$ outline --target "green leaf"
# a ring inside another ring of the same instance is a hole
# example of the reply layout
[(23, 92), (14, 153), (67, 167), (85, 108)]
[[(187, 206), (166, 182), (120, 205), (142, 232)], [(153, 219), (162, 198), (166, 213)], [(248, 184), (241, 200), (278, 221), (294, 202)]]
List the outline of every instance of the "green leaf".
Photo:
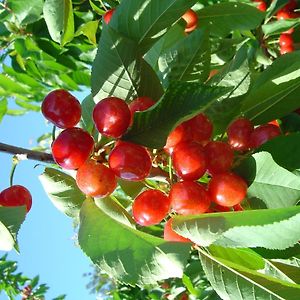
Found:
[(274, 250), (262, 248), (254, 248), (253, 250), (257, 253), (263, 257), (267, 259), (286, 259), (290, 258), (294, 256), (300, 255), (300, 245), (299, 243), (291, 247), (284, 250)]
[(260, 199), (265, 203), (268, 208), (276, 208), (293, 206), (299, 201), (300, 195), (300, 178), (282, 167), (275, 163), (270, 153), (265, 152), (254, 153), (250, 158), (247, 159), (238, 167), (237, 172), (250, 183), (247, 193), (247, 197), (255, 197)]
[(92, 118), (92, 114), (95, 104), (95, 103), (91, 94), (84, 98), (84, 99), (81, 104), (82, 110), (82, 114), (81, 123), (83, 128), (87, 131), (91, 133), (94, 126), (94, 123)]
[(73, 39), (74, 33), (74, 21), (72, 4), (72, 0), (45, 0), (43, 10), (44, 16), (51, 38), (55, 41), (61, 44), (62, 46), (69, 42)]
[(1, 122), (3, 118), (7, 111), (7, 99), (3, 99), (1, 100), (0, 101), (0, 122)]
[(202, 246), (208, 246), (214, 244), (226, 247), (263, 247), (269, 249), (285, 249), (294, 245), (300, 240), (300, 233), (298, 229), (300, 222), (300, 207), (288, 207), (290, 208), (252, 210), (240, 212), (212, 213), (194, 216), (180, 216), (175, 217), (172, 224), (175, 231), (179, 234)]
[(269, 36), (274, 35), (280, 34), (287, 30), (291, 28), (293, 28), (300, 24), (300, 18), (295, 18), (297, 19), (276, 20), (275, 22), (272, 22), (262, 25), (262, 29), (264, 34)]
[(3, 74), (0, 74), (0, 87), (6, 91), (7, 95), (12, 96), (11, 94), (16, 93), (21, 93), (19, 94), (25, 93), (23, 94), (29, 93), (29, 89), (24, 87), (24, 86), (14, 81), (8, 77)]
[(273, 64), (260, 74), (257, 79), (253, 84), (248, 95), (243, 102), (241, 110), (247, 118), (251, 119), (256, 124), (263, 124), (267, 122), (283, 116), (299, 107), (298, 97), (300, 90), (300, 51), (297, 51), (281, 56), (274, 61)]
[(13, 207), (0, 207), (0, 250), (4, 251), (8, 251), (12, 250), (15, 245), (17, 248), (17, 234), (20, 228), (20, 227), (24, 220), (26, 215), (26, 210), (25, 206)]
[(182, 277), (184, 267), (189, 254), (190, 245), (182, 243), (170, 243), (158, 238), (136, 230), (119, 222), (97, 207), (91, 200), (86, 200), (82, 207), (80, 215), (79, 242), (82, 249), (91, 259), (96, 264), (103, 270), (111, 276), (120, 281), (132, 284), (153, 283), (158, 280), (173, 277)]
[(79, 189), (74, 178), (56, 169), (50, 168), (45, 168), (45, 171), (39, 177), (39, 178), (46, 193), (56, 208), (65, 214), (70, 217), (78, 217), (79, 211), (86, 197)]
[(41, 106), (30, 103), (27, 101), (16, 99), (15, 102), (17, 105), (21, 107), (26, 109), (27, 110), (39, 112), (40, 111), (40, 107)]
[(176, 82), (171, 84), (162, 99), (148, 110), (144, 112), (135, 113), (134, 118), (134, 123), (127, 133), (123, 137), (123, 139), (152, 148), (162, 148), (165, 144), (168, 135), (177, 125), (186, 120), (207, 109), (215, 101), (229, 89), (218, 87), (212, 87), (195, 83)]
[(127, 0), (121, 2), (114, 14), (109, 25), (113, 27), (118, 32), (128, 37), (136, 42), (143, 53), (147, 52), (149, 49), (160, 36), (166, 32), (167, 28), (177, 21), (196, 1), (194, 0), (163, 0), (157, 1), (147, 0), (142, 2), (138, 0)]
[(93, 64), (91, 81), (92, 87), (92, 92), (95, 102), (98, 102), (104, 98), (111, 96), (115, 96), (128, 101), (139, 96), (147, 96), (157, 100), (160, 98), (163, 92), (161, 85), (157, 76), (153, 70), (145, 61), (141, 56), (136, 42), (120, 35), (109, 26), (104, 26), (99, 43), (99, 48)]
[(99, 26), (99, 21), (97, 20), (95, 21), (90, 21), (81, 25), (78, 29), (75, 34), (75, 36), (81, 35), (81, 34), (85, 35), (92, 44), (96, 44), (96, 33)]
[(208, 31), (201, 29), (194, 31), (184, 39), (177, 43), (170, 50), (165, 52), (162, 56), (159, 57), (158, 63), (161, 74), (160, 76), (163, 80), (164, 86), (168, 86), (168, 82), (176, 81), (197, 82), (204, 82), (207, 78), (209, 73), (210, 59), (210, 44)]
[(262, 22), (264, 18), (265, 14), (260, 11), (256, 8), (252, 6), (246, 4), (235, 2), (230, 2), (226, 3), (220, 3), (208, 6), (205, 7), (198, 12), (199, 20), (201, 20), (201, 26), (209, 26), (210, 33), (214, 35), (224, 37), (234, 30), (247, 30), (254, 29), (259, 26)]
[(89, 0), (89, 2), (94, 12), (101, 16), (105, 14), (105, 10), (102, 9), (95, 5), (92, 1), (93, 0)]
[(284, 300), (282, 299), (297, 300), (300, 296), (300, 286), (277, 279), (246, 268), (223, 259), (216, 258), (201, 250), (200, 257), (203, 268), (212, 286), (222, 299), (253, 299), (257, 300), (262, 299), (268, 299), (272, 300), (277, 299)]

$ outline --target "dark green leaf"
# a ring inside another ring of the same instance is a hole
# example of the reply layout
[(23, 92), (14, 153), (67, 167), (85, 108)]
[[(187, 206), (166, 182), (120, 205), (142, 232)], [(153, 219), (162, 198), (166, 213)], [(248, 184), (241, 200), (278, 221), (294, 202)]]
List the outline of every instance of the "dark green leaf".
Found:
[(82, 125), (85, 130), (91, 133), (93, 128), (94, 124), (92, 117), (92, 113), (95, 105), (92, 95), (87, 95), (89, 96), (85, 97), (81, 104), (82, 110)]
[(288, 30), (288, 29), (293, 28), (299, 25), (300, 23), (300, 19), (298, 18), (294, 19), (292, 19), (278, 20), (274, 21), (276, 22), (271, 22), (263, 25), (262, 28), (263, 31), (265, 35), (276, 35)]
[(294, 246), (284, 250), (274, 250), (262, 248), (259, 248), (259, 247), (252, 249), (256, 252), (263, 257), (267, 259), (286, 259), (291, 258), (291, 257), (300, 255), (300, 245), (299, 243)]

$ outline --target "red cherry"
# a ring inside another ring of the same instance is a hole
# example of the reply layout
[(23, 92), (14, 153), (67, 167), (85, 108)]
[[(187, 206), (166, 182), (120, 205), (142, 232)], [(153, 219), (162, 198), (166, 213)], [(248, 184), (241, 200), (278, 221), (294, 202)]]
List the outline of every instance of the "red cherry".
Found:
[(280, 20), (291, 19), (295, 17), (295, 14), (293, 12), (283, 9), (282, 9), (278, 11), (276, 15), (277, 19)]
[(194, 141), (201, 143), (207, 143), (210, 139), (212, 135), (213, 129), (213, 125), (212, 123), (205, 114), (202, 113), (185, 122), (185, 125), (190, 132), (191, 139)]
[(254, 0), (252, 1), (257, 3), (257, 9), (259, 9), (261, 11), (266, 11), (267, 9), (267, 5), (265, 1), (261, 0)]
[(293, 46), (293, 39), (291, 35), (289, 34), (281, 34), (279, 39), (279, 43), (280, 47), (289, 47)]
[(149, 174), (151, 169), (152, 163), (151, 158), (147, 150), (143, 147), (139, 145), (127, 142), (122, 141), (117, 144), (111, 152), (109, 156), (109, 165), (116, 175), (121, 178), (126, 180), (135, 181), (139, 181), (145, 179)]
[(246, 151), (249, 147), (249, 142), (250, 136), (252, 132), (254, 129), (254, 127), (251, 121), (245, 118), (239, 118), (232, 122), (229, 126), (227, 130), (228, 140), (228, 142), (231, 147), (232, 148), (237, 151)]
[(241, 204), (237, 204), (233, 206), (234, 211), (244, 211), (243, 206), (242, 208)]
[(93, 112), (93, 119), (97, 129), (100, 133), (106, 136), (110, 137), (117, 138), (121, 136), (125, 133), (129, 126), (130, 122), (131, 114), (127, 104), (122, 99), (114, 97), (110, 97), (102, 100), (95, 105)]
[(257, 148), (269, 140), (281, 134), (280, 130), (277, 126), (270, 124), (264, 124), (266, 125), (261, 125), (256, 128), (255, 128), (250, 137), (250, 147), (255, 149), (256, 148)]
[(291, 10), (291, 11), (297, 8), (297, 1), (295, 0), (290, 0), (284, 7), (285, 10)]
[(114, 173), (111, 169), (100, 163), (94, 160), (87, 160), (78, 170), (76, 176), (76, 181), (77, 185), (82, 192), (89, 196), (94, 197), (103, 197), (107, 196), (113, 192), (117, 185), (117, 181)]
[(60, 128), (69, 128), (73, 127), (80, 121), (81, 115), (81, 106), (78, 100), (67, 91), (62, 89), (58, 89), (51, 92), (47, 95), (43, 101), (41, 108), (43, 114), (45, 118), (51, 122), (56, 126)]
[(187, 23), (186, 25), (185, 32), (187, 33), (191, 32), (197, 28), (198, 19), (198, 15), (191, 9), (189, 9), (182, 17), (185, 21)]
[(287, 53), (293, 52), (295, 50), (293, 45), (289, 46), (285, 46), (280, 48), (280, 52), (282, 56), (283, 55)]
[(213, 209), (212, 207), (213, 212), (228, 212), (233, 211), (229, 208), (231, 207), (228, 207), (216, 204), (217, 205), (214, 205)]
[(204, 148), (207, 164), (207, 169), (208, 171), (211, 175), (224, 172), (229, 170), (231, 167), (233, 162), (234, 156), (234, 152), (228, 144), (220, 141), (210, 141)]
[(109, 10), (103, 15), (103, 19), (106, 24), (110, 24), (109, 23), (111, 19), (113, 14), (114, 14), (115, 10), (115, 8)]
[(191, 242), (190, 240), (180, 235), (173, 230), (172, 225), (173, 219), (171, 218), (165, 223), (164, 230), (164, 240), (172, 242)]
[(132, 124), (133, 120), (134, 113), (140, 111), (144, 111), (146, 110), (155, 104), (155, 101), (148, 97), (141, 97), (134, 99), (129, 105), (129, 109), (131, 113), (131, 120), (130, 124)]
[(32, 204), (32, 198), (30, 193), (28, 189), (23, 186), (19, 185), (14, 185), (10, 187), (3, 190), (0, 194), (0, 205), (7, 207), (10, 207), (21, 206), (25, 205), (28, 213), (31, 208)]
[(172, 161), (174, 169), (176, 173), (181, 179), (188, 180), (196, 180), (202, 177), (206, 171), (206, 160), (203, 148), (201, 145), (195, 142), (186, 142), (180, 144), (176, 146), (172, 155)]
[(247, 185), (244, 179), (233, 173), (222, 173), (214, 176), (209, 183), (208, 190), (211, 197), (211, 200), (219, 205), (224, 206), (231, 207), (235, 205), (240, 203), (245, 197), (247, 192)]
[(158, 190), (146, 190), (137, 196), (134, 201), (132, 207), (133, 217), (137, 223), (143, 226), (148, 226), (160, 223), (164, 219), (168, 213), (170, 208), (170, 201), (169, 197), (162, 192)]
[(280, 128), (280, 126), (277, 120), (276, 119), (267, 123), (270, 124), (274, 125), (279, 128)]
[(204, 213), (209, 209), (210, 203), (209, 195), (203, 186), (195, 182), (189, 181), (179, 182), (174, 184), (171, 188), (169, 196), (171, 201), (171, 205), (174, 210), (179, 214), (186, 215), (192, 215)]
[(80, 167), (88, 159), (92, 152), (94, 147), (94, 140), (90, 134), (80, 128), (68, 128), (61, 132), (55, 140), (52, 145), (52, 153), (53, 157), (57, 164), (66, 169), (76, 169)]

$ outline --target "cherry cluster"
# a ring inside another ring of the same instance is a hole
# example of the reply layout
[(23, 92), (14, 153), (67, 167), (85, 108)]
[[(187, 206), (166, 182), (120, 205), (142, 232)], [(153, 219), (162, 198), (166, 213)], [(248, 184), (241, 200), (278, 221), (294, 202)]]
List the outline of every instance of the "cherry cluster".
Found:
[[(132, 213), (135, 220), (140, 226), (148, 226), (158, 224), (166, 218), (169, 213), (183, 215), (192, 215), (218, 211), (242, 210), (240, 205), (247, 192), (247, 183), (239, 176), (231, 171), (234, 162), (235, 152), (245, 152), (258, 147), (268, 140), (280, 134), (280, 130), (276, 125), (270, 124), (261, 125), (255, 128), (249, 119), (243, 118), (236, 119), (227, 129), (227, 141), (212, 141), (213, 124), (205, 114), (201, 113), (177, 126), (168, 136), (162, 157), (170, 154), (174, 173), (168, 194), (158, 189), (150, 189), (142, 191), (134, 200), (132, 206)], [(117, 185), (117, 178), (130, 181), (142, 181), (148, 177), (151, 171), (153, 158), (151, 151), (143, 146), (122, 140), (124, 134), (132, 124), (135, 112), (147, 110), (154, 105), (155, 101), (148, 97), (135, 98), (128, 106), (125, 101), (116, 97), (107, 97), (95, 105), (92, 115), (95, 127), (101, 135), (107, 138), (109, 146), (105, 156), (98, 156), (99, 151), (92, 136), (87, 132), (76, 126), (81, 116), (81, 110), (79, 101), (65, 90), (55, 90), (46, 96), (42, 105), (42, 112), (47, 119), (57, 126), (64, 129), (52, 143), (52, 153), (55, 160), (61, 167), (71, 170), (77, 170), (76, 177), (76, 182), (80, 190), (88, 196), (101, 198), (107, 196), (113, 192)], [(187, 241), (172, 230), (172, 217), (166, 223), (164, 231), (164, 239), (174, 241)], [(205, 175), (210, 182), (206, 185), (198, 181)]]

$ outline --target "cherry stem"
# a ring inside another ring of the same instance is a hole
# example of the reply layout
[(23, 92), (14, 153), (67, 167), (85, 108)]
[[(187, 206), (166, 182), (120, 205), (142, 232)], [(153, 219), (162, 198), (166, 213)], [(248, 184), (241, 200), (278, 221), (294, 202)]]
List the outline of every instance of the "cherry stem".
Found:
[(52, 143), (56, 138), (56, 127), (54, 124), (52, 131)]
[(19, 163), (19, 159), (15, 156), (13, 156), (12, 161), (12, 167), (10, 175), (10, 186), (13, 186), (13, 180), (15, 171), (18, 163)]
[(55, 162), (52, 155), (48, 153), (37, 151), (27, 149), (14, 146), (2, 143), (0, 143), (0, 152), (8, 153), (13, 154), (19, 156), (24, 156), (24, 157), (20, 159), (18, 156), (18, 160), (26, 159), (34, 160), (44, 162), (51, 163), (55, 163)]

